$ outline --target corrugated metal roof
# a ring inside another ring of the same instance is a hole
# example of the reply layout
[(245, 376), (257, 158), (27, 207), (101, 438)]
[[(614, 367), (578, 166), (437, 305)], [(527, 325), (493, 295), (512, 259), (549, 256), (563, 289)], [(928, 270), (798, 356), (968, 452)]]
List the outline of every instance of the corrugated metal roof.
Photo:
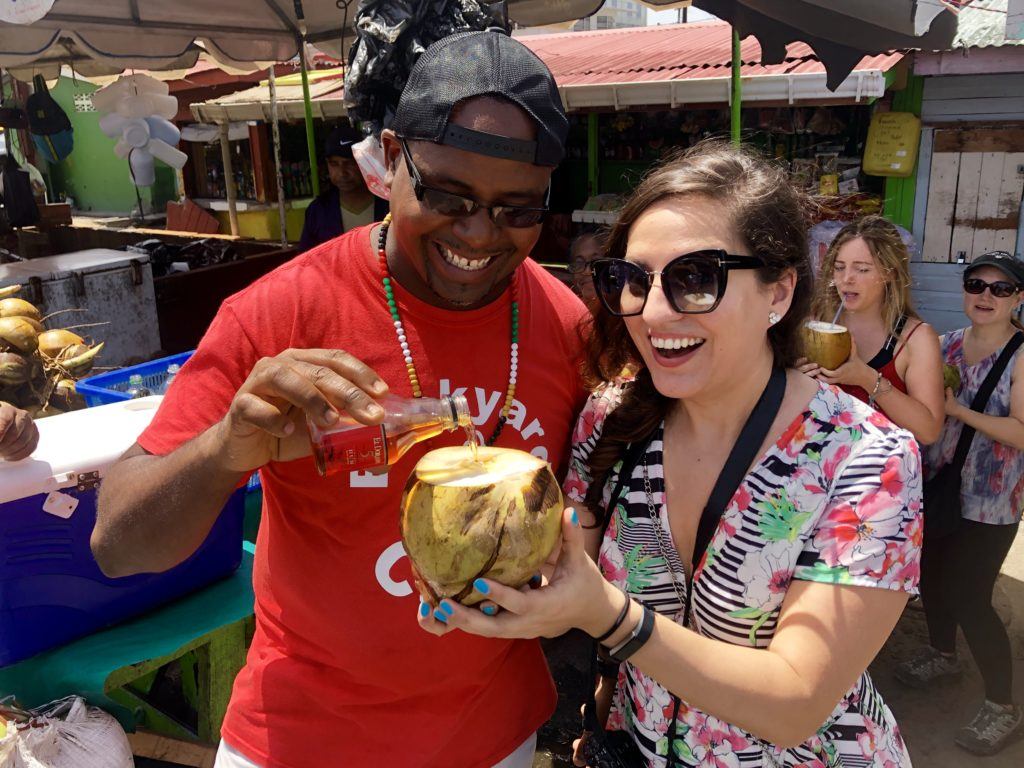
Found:
[[(732, 52), (731, 25), (718, 21), (696, 23), (597, 31), (524, 36), (519, 39), (548, 64), (560, 87), (573, 85), (678, 80), (729, 77)], [(741, 43), (742, 77), (753, 77), (763, 75), (824, 73), (825, 69), (808, 45), (799, 42), (788, 45), (786, 59), (780, 64), (762, 66), (760, 46), (755, 38), (749, 37)], [(854, 69), (887, 71), (904, 57), (903, 51), (867, 56)]]
[(1024, 40), (1006, 39), (1008, 0), (974, 0), (959, 12), (957, 34), (953, 43), (954, 48), (964, 47), (969, 48), (999, 47), (1009, 45), (1024, 45)]

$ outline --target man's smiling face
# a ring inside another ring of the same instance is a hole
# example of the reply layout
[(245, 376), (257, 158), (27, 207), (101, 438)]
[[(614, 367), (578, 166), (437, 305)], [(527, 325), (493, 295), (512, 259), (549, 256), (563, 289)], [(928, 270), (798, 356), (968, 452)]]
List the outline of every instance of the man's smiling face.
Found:
[[(395, 133), (386, 130), (382, 136), (391, 187), (392, 232), (397, 256), (389, 260), (396, 277), (406, 289), (429, 303), (465, 308), (483, 305), (501, 293), (514, 269), (528, 256), (540, 234), (541, 224), (521, 229), (496, 225), (487, 209), (479, 209), (472, 215), (459, 218), (436, 213), (416, 198), (413, 179)], [(425, 186), (467, 197), (484, 206), (543, 207), (553, 168), (513, 160), (496, 158), (430, 142), (410, 140), (406, 146)], [(535, 140), (537, 128), (524, 110), (508, 101), (492, 97), (476, 97), (461, 104), (452, 112), (451, 123), (477, 131), (518, 139)]]

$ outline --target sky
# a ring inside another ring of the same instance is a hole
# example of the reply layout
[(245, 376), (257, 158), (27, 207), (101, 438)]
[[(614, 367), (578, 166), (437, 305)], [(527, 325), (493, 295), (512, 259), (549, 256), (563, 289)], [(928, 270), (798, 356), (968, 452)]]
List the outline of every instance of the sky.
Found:
[[(678, 11), (675, 9), (664, 11), (654, 11), (648, 8), (648, 25), (669, 24), (677, 23), (678, 15)], [(688, 9), (688, 21), (702, 21), (714, 18), (713, 16), (704, 11), (692, 7)]]

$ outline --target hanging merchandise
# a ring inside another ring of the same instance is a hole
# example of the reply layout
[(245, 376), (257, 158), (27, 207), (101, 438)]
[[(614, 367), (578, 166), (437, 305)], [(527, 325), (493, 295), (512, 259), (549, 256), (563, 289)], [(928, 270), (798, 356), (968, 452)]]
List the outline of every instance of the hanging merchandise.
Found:
[(36, 75), (33, 79), (34, 92), (28, 97), (27, 106), (29, 129), (37, 150), (50, 162), (58, 162), (66, 158), (73, 151), (73, 129), (68, 116), (51, 96), (42, 75)]
[(368, 124), (371, 133), (376, 135), (389, 126), (402, 91), (413, 66), (421, 53), (433, 42), (456, 32), (477, 31), (493, 27), (509, 28), (502, 4), (477, 0), (409, 0), (402, 2), (367, 0), (359, 4), (354, 25), (358, 37), (351, 49), (344, 93), (349, 116), (352, 121)]
[(177, 114), (178, 104), (176, 97), (169, 95), (168, 84), (147, 75), (139, 74), (124, 77), (93, 93), (93, 103), (97, 111), (101, 113), (100, 128), (108, 137), (118, 139), (113, 151), (118, 157), (128, 159), (130, 176), (135, 186), (151, 186), (155, 181), (154, 157), (176, 169), (181, 169), (187, 161), (187, 155), (176, 148), (181, 132), (170, 120)]
[(37, 205), (33, 192), (30, 174), (19, 166), (16, 160), (10, 155), (6, 155), (2, 175), (2, 188), (0, 192), (6, 213), (9, 226), (16, 228), (36, 225), (40, 217)]

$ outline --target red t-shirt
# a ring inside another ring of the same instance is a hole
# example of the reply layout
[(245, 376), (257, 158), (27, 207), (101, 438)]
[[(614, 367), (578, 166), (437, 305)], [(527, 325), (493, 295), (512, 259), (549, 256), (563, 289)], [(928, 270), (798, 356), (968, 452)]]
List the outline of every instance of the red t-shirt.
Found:
[[(311, 458), (263, 466), (264, 509), (255, 558), (256, 631), (246, 665), (237, 678), (223, 731), (225, 740), (256, 763), (269, 768), (305, 768), (354, 765), (489, 767), (509, 754), (551, 715), (557, 697), (538, 642), (483, 639), (457, 631), (439, 639), (418, 628), (418, 602), (398, 528), (400, 496), (413, 465), (428, 449), (465, 441), (462, 433), (447, 434), (414, 448), (385, 475), (341, 474), (320, 478)], [(153, 454), (167, 454), (220, 419), (257, 359), (291, 348), (343, 348), (375, 369), (397, 395), (412, 396), (367, 228), (359, 228), (302, 255), (225, 301), (194, 356), (182, 370), (139, 444)], [(578, 365), (582, 353), (576, 327), (586, 312), (573, 293), (529, 259), (518, 269), (520, 317), (519, 370), (515, 404), (497, 445), (523, 449), (548, 459), (559, 474), (565, 469), (572, 425), (584, 398)], [(425, 396), (463, 392), (484, 436), (492, 432), (507, 388), (511, 326), (509, 291), (481, 310), (449, 311), (426, 305), (396, 285), (395, 294)]]

